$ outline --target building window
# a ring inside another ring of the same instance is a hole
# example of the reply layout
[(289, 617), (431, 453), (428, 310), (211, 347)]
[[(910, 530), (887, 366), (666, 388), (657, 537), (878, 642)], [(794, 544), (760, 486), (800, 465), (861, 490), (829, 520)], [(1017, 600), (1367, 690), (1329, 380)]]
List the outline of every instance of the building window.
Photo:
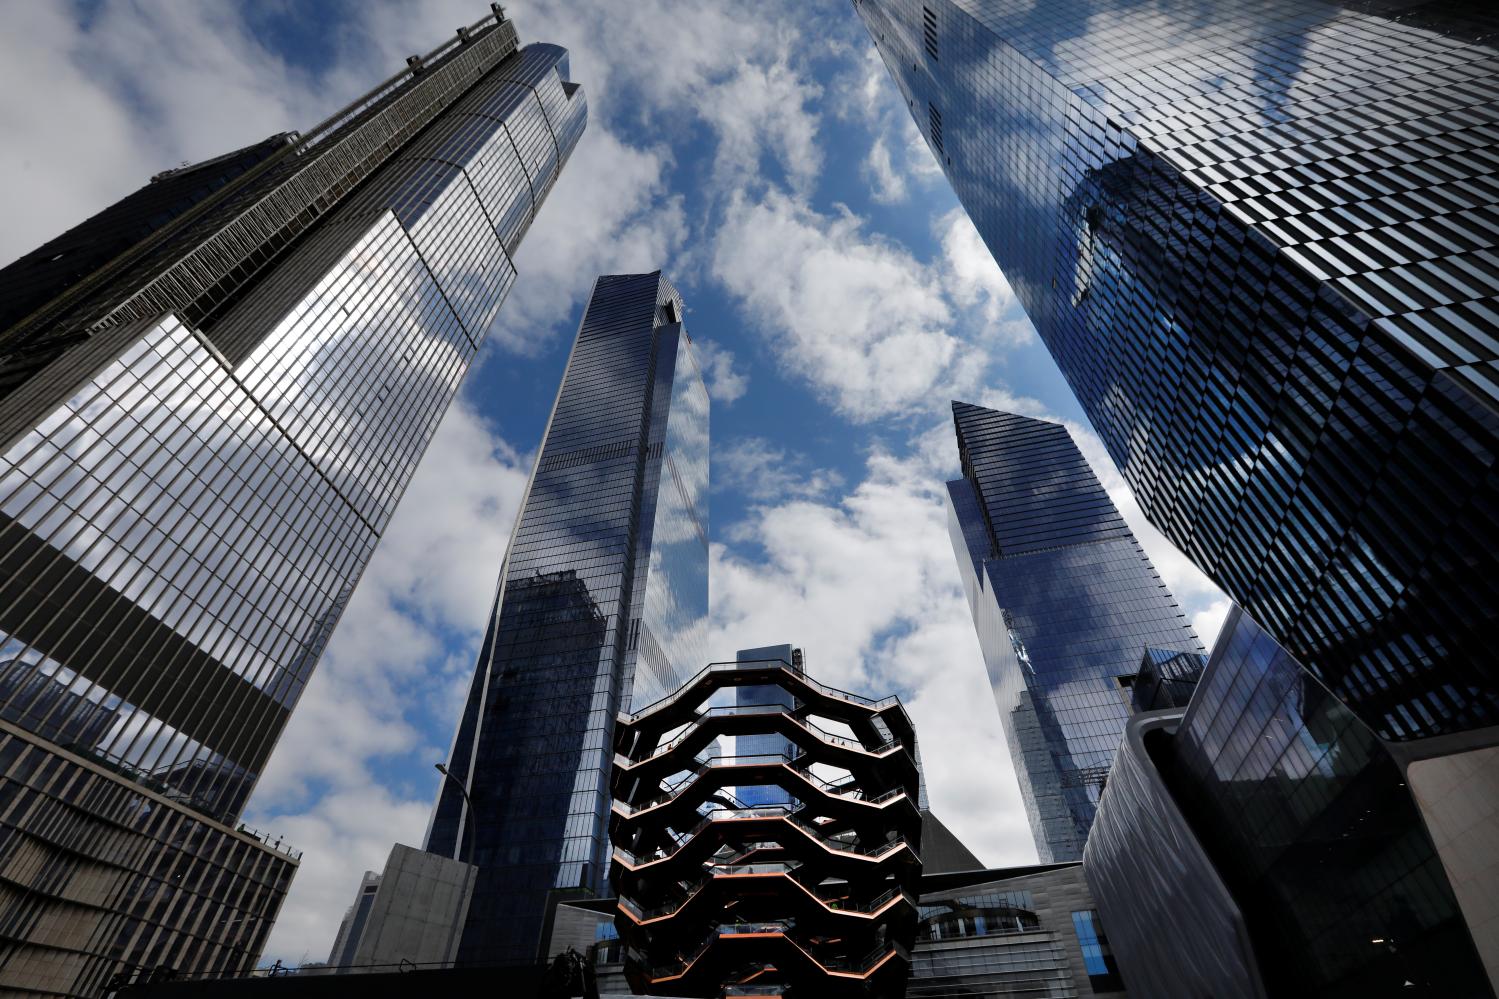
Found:
[(934, 105), (929, 103), (929, 130), (932, 143), (939, 155), (945, 155), (944, 151), (942, 133), (942, 117), (940, 112)]
[(1072, 912), (1075, 932), (1081, 948), (1090, 985), (1095, 992), (1123, 991), (1124, 985), (1096, 909)]
[(1026, 891), (1006, 891), (963, 895), (948, 899), (939, 899), (920, 906), (917, 939), (934, 941), (1036, 932), (1042, 928), (1030, 893)]
[(933, 61), (938, 61), (938, 50), (936, 16), (934, 11), (923, 5), (923, 25), (925, 50)]

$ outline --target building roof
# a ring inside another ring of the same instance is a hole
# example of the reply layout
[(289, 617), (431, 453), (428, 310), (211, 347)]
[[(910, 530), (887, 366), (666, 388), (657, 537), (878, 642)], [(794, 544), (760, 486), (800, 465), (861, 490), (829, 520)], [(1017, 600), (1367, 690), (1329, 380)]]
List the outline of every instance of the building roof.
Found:
[(985, 866), (969, 848), (929, 809), (923, 809), (922, 816), (921, 858), (924, 875), (980, 870)]

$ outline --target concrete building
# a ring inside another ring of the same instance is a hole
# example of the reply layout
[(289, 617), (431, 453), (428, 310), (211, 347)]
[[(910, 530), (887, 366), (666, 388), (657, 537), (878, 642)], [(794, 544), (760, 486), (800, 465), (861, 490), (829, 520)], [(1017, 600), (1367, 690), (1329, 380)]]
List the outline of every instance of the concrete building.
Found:
[(381, 881), (381, 875), (373, 871), (366, 871), (363, 876), (353, 904), (346, 910), (326, 964), (329, 969), (339, 969), (352, 965), (355, 952), (368, 919), (375, 895)]
[(477, 873), (474, 866), (396, 843), (380, 875), (367, 871), (354, 907), (346, 918), (347, 935), (342, 928), (329, 964), (342, 973), (372, 973), (399, 967), (445, 968), (453, 964)]

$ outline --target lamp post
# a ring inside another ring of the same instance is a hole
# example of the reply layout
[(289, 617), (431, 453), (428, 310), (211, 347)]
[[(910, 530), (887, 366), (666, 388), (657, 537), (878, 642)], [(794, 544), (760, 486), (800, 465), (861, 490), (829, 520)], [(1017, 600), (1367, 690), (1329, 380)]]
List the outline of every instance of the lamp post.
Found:
[(476, 843), (474, 831), (474, 823), (476, 812), (471, 798), (464, 782), (460, 780), (448, 770), (444, 763), (439, 762), (433, 765), (436, 770), (457, 787), (465, 801), (468, 811), (464, 824), (470, 847), (469, 863), (473, 864), (476, 851)]
[(439, 762), (433, 766), (446, 780), (452, 782), (458, 789), (462, 795), (467, 807), (468, 813), (464, 818), (464, 824), (470, 847), (468, 864), (469, 872), (466, 878), (468, 898), (455, 916), (454, 924), (450, 933), (447, 964), (451, 967), (456, 965), (458, 939), (472, 895), (474, 873), (478, 870), (475, 862), (476, 848), (476, 838), (474, 830), (476, 815), (472, 799), (464, 783), (451, 773), (443, 763)]

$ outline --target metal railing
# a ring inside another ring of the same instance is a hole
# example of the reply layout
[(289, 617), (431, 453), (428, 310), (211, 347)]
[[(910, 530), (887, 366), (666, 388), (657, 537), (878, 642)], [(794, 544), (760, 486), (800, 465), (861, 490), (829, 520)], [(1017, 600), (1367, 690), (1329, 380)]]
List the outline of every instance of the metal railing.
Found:
[(656, 980), (680, 977), (722, 937), (755, 933), (762, 934), (771, 933), (784, 936), (787, 930), (795, 926), (793, 920), (768, 923), (719, 925), (712, 930), (700, 946), (689, 955), (679, 955), (678, 961), (650, 970), (647, 975)]
[(676, 962), (653, 969), (646, 974), (654, 982), (682, 977), (721, 938), (751, 933), (774, 934), (783, 938), (811, 963), (827, 972), (858, 976), (868, 974), (893, 957), (910, 956), (899, 943), (880, 944), (861, 957), (821, 958), (813, 954), (787, 932), (794, 929), (794, 919), (776, 923), (719, 925), (691, 955), (681, 955)]
[(640, 922), (647, 922), (676, 914), (708, 888), (715, 878), (742, 877), (781, 877), (795, 884), (809, 899), (829, 912), (863, 916), (873, 915), (898, 898), (903, 898), (915, 909), (918, 900), (903, 887), (894, 886), (873, 899), (863, 902), (825, 898), (816, 890), (824, 876), (819, 872), (810, 872), (798, 860), (760, 864), (741, 865), (748, 868), (766, 868), (745, 870), (733, 864), (707, 864), (704, 868), (707, 875), (685, 890), (671, 896), (660, 904), (647, 909), (631, 899), (621, 896), (618, 901)]
[(632, 818), (681, 798), (704, 775), (712, 770), (736, 767), (779, 766), (796, 776), (803, 784), (828, 796), (869, 806), (879, 805), (907, 793), (905, 787), (897, 786), (871, 797), (860, 787), (850, 787), (853, 777), (834, 783), (821, 780), (802, 765), (803, 761), (814, 762), (806, 752), (794, 755), (780, 754), (759, 754), (740, 756), (715, 756), (696, 761), (697, 765), (666, 786), (662, 793), (643, 801), (631, 803), (615, 801), (612, 809), (623, 817)]
[(621, 718), (630, 724), (677, 703), (685, 696), (694, 692), (693, 688), (704, 678), (712, 674), (739, 671), (749, 668), (778, 667), (799, 683), (824, 696), (875, 711), (880, 711), (899, 704), (899, 697), (892, 695), (878, 699), (872, 699), (821, 683), (794, 669), (790, 663), (780, 659), (766, 659), (711, 663), (696, 674), (677, 691), (633, 713), (621, 713)]
[[(902, 748), (903, 744), (899, 739), (891, 739), (869, 747), (857, 739), (831, 733), (809, 720), (798, 716), (790, 710), (783, 708), (778, 711), (764, 711), (755, 713), (766, 715), (780, 714), (788, 718), (797, 726), (828, 745), (872, 756), (882, 756), (894, 749)], [(697, 717), (685, 730), (641, 760), (632, 760), (620, 753), (615, 754), (615, 764), (625, 770), (655, 763), (666, 757), (687, 740), (702, 733), (704, 720), (713, 716), (705, 712)]]
[(810, 825), (797, 819), (791, 806), (774, 805), (746, 809), (719, 809), (708, 813), (690, 830), (675, 838), (675, 848), (669, 852), (658, 851), (658, 855), (642, 858), (622, 846), (612, 847), (615, 857), (630, 867), (637, 868), (670, 860), (682, 852), (690, 842), (715, 822), (738, 821), (760, 819), (779, 819), (827, 851), (865, 858), (882, 856), (903, 848), (916, 852), (903, 838), (866, 847), (839, 838), (839, 834), (825, 835)]

